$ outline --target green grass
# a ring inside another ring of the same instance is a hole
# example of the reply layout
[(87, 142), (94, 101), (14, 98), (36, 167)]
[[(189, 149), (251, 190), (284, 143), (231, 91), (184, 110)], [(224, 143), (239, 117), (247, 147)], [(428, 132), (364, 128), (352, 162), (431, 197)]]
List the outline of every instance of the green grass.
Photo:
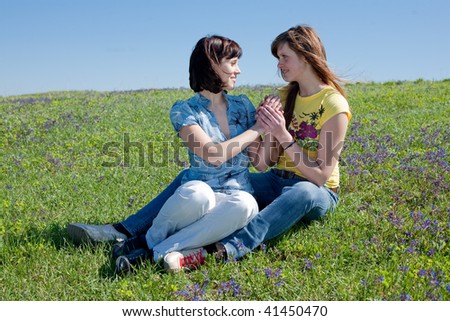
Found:
[[(115, 276), (108, 243), (95, 247), (75, 246), (66, 238), (65, 227), (71, 222), (104, 223), (120, 221), (139, 209), (164, 188), (185, 164), (187, 157), (176, 138), (169, 120), (169, 111), (174, 101), (192, 96), (190, 90), (157, 90), (122, 92), (61, 92), (0, 98), (0, 108), (2, 116), (1, 139), (0, 300), (356, 300), (450, 300), (450, 186), (449, 162), (450, 138), (450, 81), (419, 81), (346, 85), (353, 114), (342, 158), (342, 181), (341, 202), (337, 211), (322, 221), (298, 226), (239, 261), (222, 263), (211, 258), (199, 270), (174, 275), (166, 274), (160, 266), (147, 264), (133, 274), (123, 277)], [(265, 95), (275, 90), (269, 87), (239, 87), (233, 94), (246, 93), (256, 106)]]

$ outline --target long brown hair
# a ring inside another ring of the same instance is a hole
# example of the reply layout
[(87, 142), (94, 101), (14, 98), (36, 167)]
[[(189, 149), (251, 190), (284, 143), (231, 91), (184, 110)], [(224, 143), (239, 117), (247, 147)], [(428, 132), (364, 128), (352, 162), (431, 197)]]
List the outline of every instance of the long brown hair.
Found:
[[(318, 76), (324, 83), (333, 87), (345, 97), (347, 96), (342, 86), (340, 85), (343, 81), (332, 71), (328, 65), (324, 46), (317, 33), (312, 27), (305, 25), (297, 25), (299, 26), (293, 27), (277, 36), (271, 44), (271, 50), (274, 57), (278, 59), (277, 53), (279, 46), (287, 43), (291, 50), (304, 57)], [(286, 122), (286, 127), (288, 127), (292, 119), (295, 103), (296, 96), (300, 93), (300, 88), (298, 82), (290, 82), (288, 86), (288, 91), (284, 111)]]

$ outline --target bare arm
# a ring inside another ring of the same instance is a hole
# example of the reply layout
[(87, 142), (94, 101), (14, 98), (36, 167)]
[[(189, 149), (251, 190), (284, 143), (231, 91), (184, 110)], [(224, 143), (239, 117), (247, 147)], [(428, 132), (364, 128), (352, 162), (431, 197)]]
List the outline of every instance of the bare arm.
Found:
[(199, 125), (191, 125), (182, 127), (179, 133), (180, 136), (190, 150), (211, 164), (217, 166), (222, 164), (228, 160), (234, 157), (241, 152), (253, 142), (258, 139), (263, 131), (262, 125), (256, 124), (251, 128), (239, 135), (235, 137), (220, 143), (214, 143), (212, 140)]
[[(251, 147), (254, 151), (251, 156), (252, 164), (258, 171), (263, 171), (267, 170), (267, 168), (272, 166), (276, 163), (281, 152), (280, 145), (274, 136), (267, 132), (262, 139), (251, 145)], [(259, 110), (262, 110), (264, 108), (271, 108), (273, 109), (282, 110), (282, 106), (280, 100), (278, 96), (269, 95), (261, 102), (258, 108), (256, 115), (257, 122), (261, 123), (261, 120), (259, 120)]]
[[(348, 116), (344, 113), (339, 113), (327, 121), (322, 127), (319, 142), (318, 156), (316, 160), (308, 159), (308, 155), (304, 153), (301, 147), (295, 144), (284, 151), (293, 161), (299, 171), (310, 181), (320, 186), (324, 185), (331, 175), (338, 161), (342, 148), (348, 125)], [(273, 136), (279, 141), (281, 146), (285, 148), (294, 140), (285, 127), (285, 122), (282, 113), (268, 109), (264, 109), (261, 113), (262, 121), (265, 127), (266, 131), (270, 131)]]
[(280, 154), (281, 150), (280, 145), (274, 136), (267, 132), (257, 146), (253, 147), (257, 150), (256, 151), (251, 159), (252, 161), (252, 165), (259, 171), (265, 171), (276, 163)]

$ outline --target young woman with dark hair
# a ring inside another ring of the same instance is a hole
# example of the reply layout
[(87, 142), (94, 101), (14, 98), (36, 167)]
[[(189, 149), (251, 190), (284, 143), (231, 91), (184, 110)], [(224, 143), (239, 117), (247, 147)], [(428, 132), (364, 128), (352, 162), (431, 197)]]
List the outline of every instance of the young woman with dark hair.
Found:
[[(191, 87), (196, 94), (185, 101), (177, 101), (173, 106), (170, 113), (172, 125), (188, 150), (190, 166), (176, 181), (181, 185), (173, 191), (164, 191), (157, 202), (150, 202), (143, 211), (157, 213), (152, 217), (150, 225), (147, 221), (139, 223), (148, 226), (148, 230), (135, 233), (126, 232), (126, 221), (116, 226), (107, 225), (102, 227), (82, 224), (71, 224), (68, 228), (69, 235), (76, 239), (92, 239), (91, 234), (101, 235), (102, 229), (108, 229), (109, 236), (120, 237), (116, 232), (125, 231), (123, 240), (114, 245), (113, 254), (116, 258), (116, 272), (124, 272), (130, 270), (133, 265), (148, 258), (158, 261), (166, 257), (169, 270), (180, 269), (185, 265), (201, 264), (207, 252), (198, 248), (220, 240), (234, 231), (245, 226), (258, 211), (258, 205), (251, 194), (253, 190), (249, 178), (249, 157), (255, 149), (250, 147), (259, 143), (263, 128), (255, 119), (255, 108), (245, 95), (235, 96), (229, 95), (226, 91), (234, 89), (237, 77), (240, 73), (238, 61), (242, 53), (240, 46), (235, 42), (222, 36), (211, 36), (200, 39), (191, 53), (189, 70)], [(274, 100), (269, 104), (276, 105), (280, 101)], [(160, 205), (164, 197), (164, 204)], [(130, 234), (136, 236), (128, 238)]]

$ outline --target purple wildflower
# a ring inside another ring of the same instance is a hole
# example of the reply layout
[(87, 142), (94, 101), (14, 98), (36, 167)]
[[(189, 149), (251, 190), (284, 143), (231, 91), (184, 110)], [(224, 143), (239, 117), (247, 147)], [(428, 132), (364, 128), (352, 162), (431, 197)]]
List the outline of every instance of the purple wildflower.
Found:
[(399, 271), (403, 272), (407, 272), (409, 270), (409, 266), (405, 265), (406, 266), (401, 266), (399, 267)]
[(220, 288), (218, 291), (218, 293), (224, 295), (231, 292), (234, 297), (238, 296), (240, 293), (240, 284), (238, 284), (233, 280), (235, 279), (230, 279), (230, 280), (226, 282), (221, 282), (220, 287)]
[(269, 268), (265, 268), (267, 269), (264, 269), (265, 276), (269, 279), (273, 279), (276, 280), (276, 286), (280, 286), (285, 284), (285, 283), (282, 277), (282, 269), (273, 270)]
[(401, 293), (400, 296), (399, 300), (400, 299), (402, 301), (411, 301), (411, 298), (409, 294), (405, 293)]
[(306, 269), (310, 269), (313, 268), (312, 262), (308, 259), (304, 259), (304, 265)]
[(423, 276), (427, 275), (428, 271), (427, 273), (427, 270), (422, 269), (416, 274), (420, 277), (424, 277)]
[(203, 299), (203, 295), (204, 295), (206, 291), (206, 287), (209, 283), (209, 278), (206, 274), (205, 280), (202, 284), (201, 286), (197, 283), (192, 285), (188, 285), (184, 290), (180, 291), (176, 291), (175, 294), (176, 295), (184, 297), (186, 300), (195, 301), (202, 301)]

